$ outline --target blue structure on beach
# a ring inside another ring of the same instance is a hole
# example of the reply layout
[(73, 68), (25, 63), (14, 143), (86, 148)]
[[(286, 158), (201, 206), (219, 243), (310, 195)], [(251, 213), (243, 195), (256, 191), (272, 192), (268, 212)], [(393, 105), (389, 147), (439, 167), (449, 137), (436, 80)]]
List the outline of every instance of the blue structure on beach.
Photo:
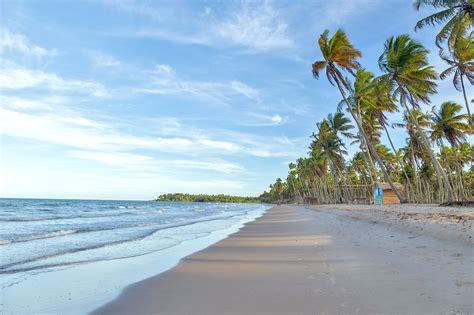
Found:
[[(387, 204), (400, 204), (400, 200), (393, 190), (391, 186), (387, 183), (376, 183), (374, 191), (374, 204), (378, 205)], [(402, 193), (403, 193), (404, 188), (402, 187), (404, 186), (399, 183), (394, 183), (394, 184), (398, 190)]]

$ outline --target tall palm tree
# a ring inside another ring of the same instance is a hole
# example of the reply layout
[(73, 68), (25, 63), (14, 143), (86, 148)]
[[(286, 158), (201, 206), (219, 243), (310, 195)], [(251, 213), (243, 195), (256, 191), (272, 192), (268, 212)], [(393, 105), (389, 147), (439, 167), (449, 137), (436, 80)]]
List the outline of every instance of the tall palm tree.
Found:
[[(339, 142), (339, 152), (341, 156), (347, 154), (345, 145), (344, 144), (339, 136), (339, 134), (349, 139), (354, 138), (354, 135), (349, 131), (355, 127), (350, 123), (350, 119), (346, 117), (342, 111), (337, 110), (335, 114), (328, 114), (326, 119), (331, 129), (335, 133), (337, 141)], [(347, 178), (343, 173), (342, 178), (347, 199), (350, 198), (350, 192), (347, 186)], [(344, 164), (341, 168), (345, 168)]]
[(363, 128), (359, 119), (355, 114), (350, 103), (347, 99), (346, 92), (350, 90), (350, 86), (343, 76), (342, 71), (344, 70), (354, 75), (354, 71), (359, 69), (360, 65), (357, 59), (362, 56), (361, 52), (353, 47), (346, 35), (343, 31), (339, 29), (330, 40), (328, 37), (329, 31), (325, 29), (318, 42), (319, 46), (323, 56), (324, 60), (314, 62), (312, 66), (313, 76), (318, 80), (321, 72), (326, 68), (326, 76), (331, 84), (337, 86), (346, 104), (348, 109), (356, 123), (360, 133), (365, 140), (369, 150), (379, 165), (384, 175), (385, 179), (402, 203), (406, 200), (401, 194), (390, 178), (385, 166), (380, 158), (373, 145), (369, 140)]
[(395, 160), (400, 167), (400, 169), (404, 176), (407, 184), (406, 190), (411, 190), (409, 178), (404, 166), (398, 150), (395, 147), (387, 127), (388, 123), (386, 113), (393, 113), (399, 110), (391, 93), (392, 83), (379, 78), (373, 78), (372, 74), (369, 79), (370, 84), (372, 87), (372, 94), (367, 103), (374, 117), (378, 120), (378, 124), (382, 127), (393, 151)]
[(441, 51), (440, 56), (444, 61), (448, 63), (449, 67), (440, 74), (440, 78), (444, 80), (445, 78), (454, 73), (453, 80), (453, 84), (455, 88), (463, 93), (466, 108), (471, 126), (473, 126), (469, 104), (464, 83), (464, 77), (467, 78), (471, 85), (474, 85), (474, 39), (472, 33), (467, 36), (463, 34), (458, 36), (454, 43), (453, 47), (449, 49), (451, 56), (450, 56)]
[(374, 145), (380, 143), (380, 129), (381, 127), (378, 114), (375, 109), (377, 106), (377, 100), (375, 86), (373, 81), (374, 77), (371, 72), (363, 69), (359, 69), (356, 74), (352, 96), (353, 100), (353, 105), (357, 113), (363, 124), (365, 132)]
[[(363, 127), (368, 139), (374, 139), (374, 133), (377, 133), (378, 127), (373, 124), (368, 123), (363, 120), (374, 118), (367, 114), (366, 109), (371, 107), (373, 100), (373, 86), (372, 84), (373, 74), (363, 69), (359, 69), (355, 76), (355, 81), (351, 90), (351, 94), (347, 98), (351, 104), (356, 115), (360, 118), (361, 124)], [(359, 139), (354, 141), (353, 143), (360, 142), (361, 146), (361, 150), (366, 149), (366, 154), (372, 170), (372, 176), (375, 181), (377, 180), (377, 172), (370, 152), (367, 148), (367, 144), (359, 132)], [(344, 100), (339, 103), (338, 107), (340, 108), (345, 105)], [(371, 144), (375, 144), (373, 140)]]
[(338, 136), (335, 130), (331, 128), (329, 121), (328, 122), (325, 118), (321, 123), (317, 124), (319, 130), (317, 134), (313, 134), (314, 141), (311, 144), (310, 150), (315, 150), (322, 153), (321, 157), (327, 158), (331, 165), (332, 170), (337, 172), (343, 169), (344, 165), (344, 160), (343, 155), (347, 153), (342, 142)]
[(310, 155), (320, 160), (327, 160), (329, 165), (330, 173), (330, 177), (333, 179), (334, 191), (336, 195), (336, 202), (340, 202), (343, 198), (339, 187), (339, 181), (341, 177), (345, 179), (343, 174), (344, 164), (344, 159), (343, 155), (348, 154), (345, 150), (342, 142), (338, 136), (336, 131), (332, 129), (328, 120), (324, 119), (322, 122), (317, 124), (318, 132), (313, 134), (314, 139), (310, 147), (311, 150)]
[[(399, 128), (404, 128), (407, 130), (409, 138), (408, 139), (408, 145), (411, 146), (417, 156), (422, 157), (426, 156), (425, 148), (423, 143), (418, 134), (416, 127), (413, 122), (413, 120), (416, 120), (417, 123), (421, 128), (426, 129), (430, 127), (432, 119), (430, 114), (423, 112), (419, 109), (415, 109), (410, 111), (410, 113), (404, 110), (403, 117), (403, 123), (395, 123), (391, 126)], [(415, 119), (411, 119), (414, 117)]]
[(396, 37), (391, 37), (386, 41), (383, 52), (379, 59), (379, 67), (385, 74), (381, 76), (381, 79), (392, 83), (394, 98), (398, 97), (400, 104), (405, 107), (406, 111), (410, 116), (412, 122), (416, 127), (416, 131), (419, 136), (426, 151), (428, 153), (439, 178), (442, 178), (447, 194), (448, 203), (452, 201), (453, 195), (450, 183), (446, 173), (440, 165), (431, 147), (427, 136), (418, 123), (415, 117), (408, 106), (410, 104), (413, 109), (419, 108), (419, 102), (429, 103), (429, 95), (435, 93), (437, 84), (433, 81), (438, 77), (433, 67), (429, 66), (427, 59), (428, 51), (420, 44), (410, 38), (409, 35), (401, 35)]
[(451, 147), (455, 147), (465, 141), (466, 135), (470, 133), (471, 128), (465, 121), (469, 117), (465, 114), (460, 114), (462, 106), (454, 102), (443, 102), (438, 112), (434, 106), (433, 110), (433, 114), (432, 118), (433, 122), (432, 127), (431, 140), (442, 146), (442, 139), (445, 138), (450, 143)]
[(418, 21), (415, 27), (415, 30), (424, 28), (425, 26), (439, 24), (446, 22), (436, 37), (436, 45), (441, 48), (441, 43), (448, 38), (448, 47), (451, 47), (457, 36), (470, 26), (473, 26), (474, 14), (474, 0), (415, 0), (414, 4), (416, 9), (419, 10), (425, 6), (429, 6), (442, 10)]

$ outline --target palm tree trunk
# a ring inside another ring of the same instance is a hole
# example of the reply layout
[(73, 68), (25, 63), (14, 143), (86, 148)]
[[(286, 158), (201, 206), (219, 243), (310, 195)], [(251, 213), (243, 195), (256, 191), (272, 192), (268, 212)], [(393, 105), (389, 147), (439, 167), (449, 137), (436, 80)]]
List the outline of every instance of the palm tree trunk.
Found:
[(469, 105), (466, 93), (463, 78), (463, 74), (461, 74), (460, 77), (461, 85), (464, 99), (466, 107), (466, 108), (468, 115), (468, 120), (472, 128), (473, 127), (474, 129), (474, 122), (472, 121), (472, 117), (470, 111)]
[(336, 200), (336, 204), (341, 198), (341, 193), (339, 189), (339, 186), (337, 182), (338, 173), (335, 169), (331, 159), (329, 159), (329, 166), (332, 174), (331, 175), (334, 187), (335, 196)]
[(458, 190), (456, 186), (455, 180), (453, 178), (453, 172), (450, 166), (448, 161), (446, 161), (446, 165), (447, 173), (448, 178), (452, 184), (453, 191), (453, 195), (456, 200), (458, 200)]
[(401, 194), (390, 178), (384, 164), (383, 163), (380, 158), (373, 145), (369, 140), (367, 136), (358, 119), (354, 113), (346, 97), (338, 78), (336, 76), (335, 80), (342, 96), (347, 106), (349, 111), (356, 122), (358, 128), (361, 134), (365, 140), (368, 148), (370, 152), (373, 156), (379, 165), (381, 169), (385, 179), (399, 199), (404, 204), (406, 200)]
[(398, 156), (398, 152), (395, 148), (393, 143), (386, 126), (383, 122), (381, 125), (382, 125), (384, 129), (390, 144), (395, 155), (397, 161), (407, 181), (407, 184), (410, 185), (409, 180), (409, 178), (405, 170), (403, 165), (399, 159)]
[(419, 203), (420, 202), (422, 197), (421, 190), (421, 185), (420, 180), (418, 176), (418, 164), (414, 153), (413, 144), (413, 140), (412, 143), (412, 147), (410, 148), (412, 160), (412, 165), (414, 176), (415, 188), (416, 186), (415, 195), (417, 196), (415, 199), (415, 201)]
[(468, 195), (467, 195), (465, 186), (464, 181), (463, 167), (461, 161), (459, 164), (459, 173), (461, 186), (462, 192), (463, 200), (467, 200), (468, 199)]
[(304, 191), (304, 187), (303, 182), (300, 175), (298, 173), (298, 177), (297, 178), (300, 184), (300, 188), (301, 187), (299, 190), (301, 195), (302, 195), (302, 200), (304, 204), (304, 198), (305, 196)]
[[(429, 143), (427, 136), (421, 128), (413, 114), (409, 109), (405, 101), (401, 102), (402, 103), (410, 116), (411, 119), (416, 128), (416, 130), (419, 135), (426, 150), (429, 155), (436, 172), (438, 176), (442, 178), (447, 194), (447, 201), (452, 203), (453, 199), (453, 192), (446, 173), (441, 167)], [(413, 99), (410, 94), (407, 94), (411, 97), (411, 101), (413, 105), (415, 104)], [(400, 87), (401, 91), (403, 89)]]
[[(361, 144), (360, 148), (362, 152), (362, 156), (364, 160), (366, 167), (364, 167), (364, 172), (363, 174), (366, 179), (370, 180), (370, 185), (374, 186), (375, 182), (374, 183), (374, 179), (376, 179), (370, 171), (370, 167), (372, 167), (372, 172), (373, 170), (375, 174), (375, 165), (374, 167), (373, 162), (370, 158), (370, 156), (366, 150), (365, 153), (363, 147), (367, 148), (366, 144), (362, 145), (363, 141), (362, 137), (359, 132), (358, 134)], [(371, 163), (369, 166), (369, 158)]]
[[(372, 166), (373, 176), (373, 181), (374, 183), (377, 182), (377, 171), (375, 165), (373, 161), (369, 150), (366, 142), (365, 138), (361, 136), (360, 132), (359, 135), (361, 144), (363, 144), (366, 149), (366, 153), (370, 162), (371, 168)], [(357, 114), (358, 114), (357, 118), (361, 119), (360, 121), (362, 121), (362, 114), (361, 116), (360, 106), (358, 106), (357, 109)]]
[[(455, 166), (454, 164), (455, 176), (457, 177), (460, 200), (466, 200), (466, 198), (463, 180), (462, 165), (458, 155), (458, 147), (453, 143), (451, 143), (451, 148), (453, 152), (455, 159)], [(448, 161), (445, 162), (448, 163)]]

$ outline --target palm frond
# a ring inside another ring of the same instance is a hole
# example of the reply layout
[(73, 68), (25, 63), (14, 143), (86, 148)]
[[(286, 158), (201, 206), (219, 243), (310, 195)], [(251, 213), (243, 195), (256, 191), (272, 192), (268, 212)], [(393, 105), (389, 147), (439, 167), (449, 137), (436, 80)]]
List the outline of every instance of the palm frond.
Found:
[(423, 28), (423, 27), (431, 25), (431, 26), (435, 26), (436, 24), (441, 23), (447, 20), (456, 14), (455, 9), (453, 8), (449, 8), (442, 11), (433, 14), (418, 21), (415, 27), (415, 31), (416, 31)]
[(313, 76), (315, 79), (319, 79), (320, 72), (326, 67), (326, 62), (324, 61), (317, 61), (312, 64), (312, 72)]

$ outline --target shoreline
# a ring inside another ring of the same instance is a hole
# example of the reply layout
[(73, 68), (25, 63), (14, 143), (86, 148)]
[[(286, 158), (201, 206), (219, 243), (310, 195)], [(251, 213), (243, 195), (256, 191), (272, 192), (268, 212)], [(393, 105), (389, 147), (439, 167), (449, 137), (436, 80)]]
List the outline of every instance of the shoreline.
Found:
[(364, 220), (356, 220), (351, 215), (317, 206), (274, 206), (258, 219), (247, 223), (239, 231), (208, 247), (184, 258), (173, 268), (165, 272), (129, 286), (114, 300), (95, 310), (92, 314), (230, 314), (253, 313), (284, 314), (345, 313), (445, 313), (450, 312), (473, 313), (473, 305), (471, 301), (474, 291), (474, 276), (470, 267), (473, 256), (472, 245), (452, 238), (442, 239), (432, 237), (421, 231), (410, 231), (391, 224), (383, 225)]
[[(245, 216), (238, 217), (235, 223), (224, 228), (215, 230), (205, 236), (183, 241), (177, 245), (154, 252), (138, 256), (108, 260), (104, 260), (82, 264), (39, 270), (0, 275), (1, 298), (0, 313), (5, 314), (86, 314), (116, 298), (128, 286), (166, 271), (177, 265), (180, 259), (209, 246), (238, 231), (247, 221), (260, 217), (267, 209), (250, 210)], [(195, 233), (198, 225), (209, 224), (209, 222), (199, 222), (180, 227), (182, 233)]]

